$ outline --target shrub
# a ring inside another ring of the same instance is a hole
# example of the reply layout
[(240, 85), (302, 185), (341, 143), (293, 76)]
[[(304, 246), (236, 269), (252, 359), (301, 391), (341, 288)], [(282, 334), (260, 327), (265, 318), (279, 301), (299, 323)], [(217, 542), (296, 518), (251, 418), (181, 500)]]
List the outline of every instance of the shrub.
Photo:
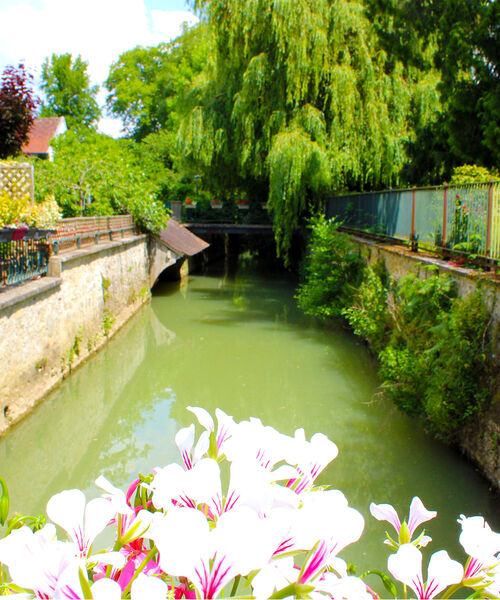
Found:
[(312, 218), (310, 222), (311, 234), (308, 246), (305, 268), (306, 280), (298, 289), (297, 297), (299, 305), (306, 313), (325, 319), (341, 316), (343, 309), (350, 305), (357, 289), (362, 281), (365, 262), (359, 252), (346, 234), (338, 232), (339, 223), (333, 219), (327, 220), (322, 214)]
[(428, 352), (428, 361), (432, 369), (432, 377), (425, 398), (425, 410), (433, 429), (443, 436), (449, 436), (478, 412), (489, 394), (489, 358), (492, 352), (492, 344), (488, 336), (489, 316), (489, 309), (479, 290), (467, 297), (454, 299), (450, 311), (443, 314), (440, 322), (432, 329), (431, 336), (433, 343)]
[[(489, 307), (480, 290), (464, 298), (457, 298), (456, 283), (448, 276), (440, 275), (435, 267), (429, 269), (425, 280), (411, 274), (396, 282), (390, 278), (382, 264), (359, 270), (364, 279), (349, 278), (349, 269), (343, 271), (342, 266), (351, 262), (343, 260), (339, 248), (348, 254), (352, 252), (346, 240), (335, 234), (335, 241), (329, 238), (333, 228), (320, 218), (306, 271), (307, 280), (299, 289), (299, 304), (308, 312), (325, 318), (338, 315), (339, 310), (357, 334), (365, 338), (380, 360), (379, 374), (383, 380), (382, 388), (397, 406), (412, 415), (423, 418), (438, 437), (452, 441), (462, 427), (476, 415), (491, 394), (492, 342), (489, 338)], [(353, 286), (359, 280), (357, 291)]]
[(473, 183), (483, 183), (488, 182), (491, 180), (498, 180), (499, 178), (498, 172), (494, 170), (490, 171), (484, 167), (476, 165), (471, 165), (465, 164), (454, 169), (449, 184), (452, 186), (460, 186)]
[(352, 301), (352, 305), (341, 312), (353, 329), (355, 334), (365, 338), (373, 349), (378, 352), (383, 348), (389, 331), (390, 321), (387, 305), (387, 298), (389, 281), (384, 265), (377, 263), (374, 267), (368, 266), (365, 272), (365, 277)]
[(0, 192), (0, 226), (13, 224), (17, 221), (21, 220), (22, 213), (27, 209), (29, 201), (29, 196), (16, 196), (4, 191), (5, 192)]
[(0, 194), (0, 226), (14, 224), (18, 221), (30, 226), (34, 226), (43, 228), (53, 226), (61, 217), (61, 211), (53, 196), (49, 196), (40, 203), (31, 204), (28, 195), (20, 197), (4, 192)]

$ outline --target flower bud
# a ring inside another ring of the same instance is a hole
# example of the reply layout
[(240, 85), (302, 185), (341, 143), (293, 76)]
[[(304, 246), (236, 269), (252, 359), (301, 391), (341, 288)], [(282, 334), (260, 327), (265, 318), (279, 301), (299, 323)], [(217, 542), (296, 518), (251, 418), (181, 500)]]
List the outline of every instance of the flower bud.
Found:
[(4, 525), (7, 519), (9, 511), (9, 500), (8, 489), (4, 479), (0, 477), (0, 485), (2, 490), (0, 498), (0, 525)]
[(410, 543), (411, 539), (411, 537), (408, 525), (407, 525), (406, 521), (403, 521), (399, 533), (399, 543), (402, 544)]

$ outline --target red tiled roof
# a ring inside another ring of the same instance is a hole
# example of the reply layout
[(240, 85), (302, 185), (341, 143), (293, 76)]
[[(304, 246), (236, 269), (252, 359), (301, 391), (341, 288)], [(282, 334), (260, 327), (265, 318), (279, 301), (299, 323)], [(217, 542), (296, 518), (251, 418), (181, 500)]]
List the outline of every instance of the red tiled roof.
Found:
[(167, 228), (159, 232), (160, 239), (174, 250), (188, 256), (192, 256), (200, 252), (209, 246), (209, 244), (188, 230), (177, 222), (172, 218), (170, 218), (167, 224)]
[(49, 151), (49, 143), (56, 134), (65, 130), (65, 122), (63, 117), (36, 117), (29, 134), (29, 142), (22, 147), (22, 152), (33, 154), (47, 154)]

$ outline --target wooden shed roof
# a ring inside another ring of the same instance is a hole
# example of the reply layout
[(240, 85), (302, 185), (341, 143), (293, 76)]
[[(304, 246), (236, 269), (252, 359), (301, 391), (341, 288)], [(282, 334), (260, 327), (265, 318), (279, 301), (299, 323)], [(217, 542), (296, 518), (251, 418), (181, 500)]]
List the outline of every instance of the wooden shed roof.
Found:
[(191, 232), (172, 218), (170, 218), (167, 225), (167, 228), (159, 232), (159, 236), (162, 241), (174, 250), (182, 254), (189, 256), (197, 254), (207, 248), (210, 244), (206, 242)]

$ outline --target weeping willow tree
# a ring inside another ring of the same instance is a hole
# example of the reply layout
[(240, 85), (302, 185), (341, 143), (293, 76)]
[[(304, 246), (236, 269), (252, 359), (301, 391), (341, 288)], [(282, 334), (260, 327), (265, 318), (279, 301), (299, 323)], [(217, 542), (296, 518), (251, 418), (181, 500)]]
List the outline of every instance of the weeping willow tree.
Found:
[(193, 85), (189, 110), (180, 127), (178, 139), (182, 153), (219, 192), (231, 195), (241, 190), (267, 200), (274, 219), (278, 253), (286, 254), (294, 229), (304, 214), (319, 207), (323, 192), (329, 189), (359, 189), (395, 184), (406, 159), (406, 151), (416, 119), (432, 119), (436, 112), (437, 98), (426, 91), (426, 84), (415, 67), (411, 73), (384, 51), (361, 2), (344, 0), (199, 0), (194, 4), (207, 22), (213, 36), (213, 54), (206, 70)]

